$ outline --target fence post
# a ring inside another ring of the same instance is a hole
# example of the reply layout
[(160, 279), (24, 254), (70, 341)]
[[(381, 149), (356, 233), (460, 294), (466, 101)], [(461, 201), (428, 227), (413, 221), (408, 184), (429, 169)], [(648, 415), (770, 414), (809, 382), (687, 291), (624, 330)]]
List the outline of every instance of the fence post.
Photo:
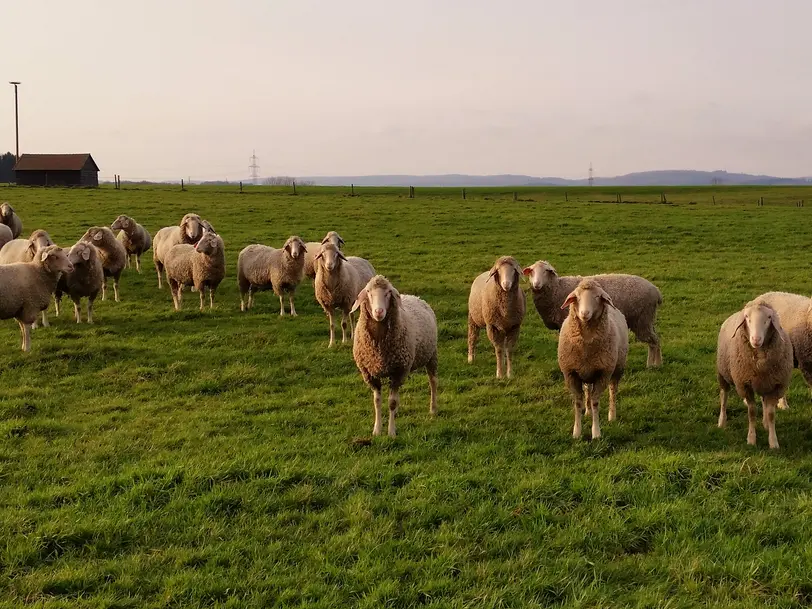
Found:
[(409, 198), (412, 199), (413, 199), (415, 195), (413, 186), (409, 186)]
[(292, 182), (293, 190), (293, 194), (296, 195), (296, 184), (294, 179)]
[(243, 191), (243, 184), (240, 180), (239, 185), (240, 189), (240, 193), (244, 192)]
[(518, 196), (516, 191), (514, 191), (513, 194), (513, 201), (518, 201)]
[(565, 201), (568, 202), (568, 194), (565, 190)]
[(181, 190), (183, 191), (185, 190), (185, 186), (183, 178), (181, 181)]
[(351, 184), (351, 196), (355, 196), (354, 191), (354, 184)]
[(715, 206), (715, 195), (712, 195), (712, 202)]

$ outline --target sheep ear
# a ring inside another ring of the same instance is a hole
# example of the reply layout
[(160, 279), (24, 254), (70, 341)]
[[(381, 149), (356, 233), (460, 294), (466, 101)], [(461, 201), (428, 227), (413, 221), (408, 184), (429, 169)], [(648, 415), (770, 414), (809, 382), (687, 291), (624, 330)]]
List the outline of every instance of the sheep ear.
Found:
[(359, 292), (359, 293), (355, 302), (350, 312), (351, 313), (355, 312), (356, 310), (360, 308), (364, 300), (368, 299), (368, 293), (366, 287)]
[(532, 275), (533, 271), (532, 267), (527, 267), (522, 270), (522, 274), (526, 276), (528, 276)]
[(344, 239), (342, 237), (338, 236), (339, 243), (342, 245), (346, 244), (345, 243)]
[(288, 252), (289, 255), (291, 251), (291, 246), (290, 242), (286, 242), (283, 249)]
[(49, 252), (45, 251), (43, 251), (41, 257), (41, 261), (45, 262), (44, 261), (49, 257)]
[(746, 326), (746, 317), (743, 316), (741, 321), (736, 327), (731, 335), (731, 338), (735, 337), (739, 330), (744, 326)]
[(486, 283), (495, 277), (498, 272), (498, 268), (494, 267), (496, 268), (492, 268), (486, 281)]
[(28, 248), (31, 252), (32, 256), (33, 255), (35, 254), (37, 250), (35, 242), (31, 241), (29, 241), (29, 245)]
[(610, 296), (605, 291), (601, 291), (599, 297), (606, 303), (613, 307), (615, 307), (615, 306)]
[(322, 239), (321, 244), (324, 244), (328, 242), (329, 238), (329, 237), (326, 236)]
[(101, 241), (102, 239), (102, 234), (99, 232), (98, 232), (93, 236), (93, 240), (96, 241)]
[(323, 252), (321, 249), (318, 254), (314, 257), (314, 260), (318, 260), (323, 258)]
[(781, 333), (781, 329), (780, 322), (778, 318), (777, 314), (771, 314), (771, 323), (776, 333), (783, 343), (784, 339)]
[(88, 261), (90, 257), (90, 252), (89, 248), (85, 248), (82, 253), (81, 256), (85, 261)]
[(340, 258), (345, 261), (347, 260), (347, 259), (344, 254), (340, 251), (337, 252), (337, 253), (339, 257)]
[(561, 305), (561, 309), (565, 309), (567, 308), (572, 304), (578, 303), (577, 302), (577, 297), (575, 293), (576, 292), (571, 292), (567, 297), (562, 306)]
[(308, 251), (305, 243), (304, 242), (300, 242), (300, 243), (302, 250), (306, 253)]

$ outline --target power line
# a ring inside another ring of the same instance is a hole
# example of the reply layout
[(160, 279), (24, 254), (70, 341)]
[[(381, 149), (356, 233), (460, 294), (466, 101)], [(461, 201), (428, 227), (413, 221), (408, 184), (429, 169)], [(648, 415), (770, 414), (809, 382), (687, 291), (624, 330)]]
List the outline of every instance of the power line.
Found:
[(258, 183), (259, 173), (259, 166), (257, 163), (257, 158), (254, 150), (250, 159), (249, 169), (250, 171), (250, 175), (255, 185)]

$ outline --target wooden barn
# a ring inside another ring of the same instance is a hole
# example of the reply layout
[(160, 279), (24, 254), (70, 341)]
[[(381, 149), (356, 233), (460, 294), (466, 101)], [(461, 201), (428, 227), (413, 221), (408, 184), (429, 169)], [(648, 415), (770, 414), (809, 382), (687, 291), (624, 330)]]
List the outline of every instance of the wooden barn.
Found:
[(98, 187), (98, 167), (90, 154), (22, 154), (14, 168), (17, 185), (36, 186), (57, 186)]

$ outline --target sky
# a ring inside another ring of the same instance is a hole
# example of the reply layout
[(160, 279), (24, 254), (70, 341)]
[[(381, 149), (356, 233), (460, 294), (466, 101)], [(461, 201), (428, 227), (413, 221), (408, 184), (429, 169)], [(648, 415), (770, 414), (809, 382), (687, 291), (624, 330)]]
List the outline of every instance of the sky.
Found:
[[(9, 2), (3, 5), (0, 71), (4, 81), (19, 80), (21, 152), (91, 152), (106, 179), (120, 173), (123, 179), (241, 179), (249, 175), (249, 158), (255, 149), (261, 176), (288, 176), (450, 173), (585, 177), (591, 161), (597, 177), (660, 169), (720, 169), (789, 177), (812, 176), (812, 86), (808, 29), (812, 21), (810, 0), (498, 0), (217, 0), (41, 0), (37, 2)], [(0, 149), (14, 150), (14, 95), (10, 84), (0, 98)]]

